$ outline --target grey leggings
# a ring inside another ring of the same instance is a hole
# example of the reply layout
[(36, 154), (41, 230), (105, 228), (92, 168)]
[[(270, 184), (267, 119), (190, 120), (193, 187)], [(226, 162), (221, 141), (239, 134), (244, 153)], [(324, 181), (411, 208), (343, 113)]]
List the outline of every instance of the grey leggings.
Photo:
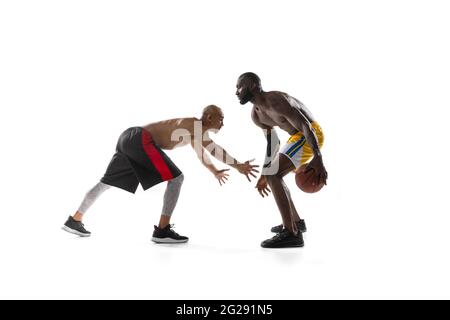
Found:
[[(180, 192), (181, 188), (184, 178), (183, 173), (172, 180), (168, 181), (166, 189), (164, 196), (164, 201), (161, 215), (171, 216), (175, 208)], [(103, 192), (110, 188), (111, 186), (101, 182), (99, 182), (91, 189), (87, 192), (78, 210), (80, 213), (85, 214), (87, 211)]]

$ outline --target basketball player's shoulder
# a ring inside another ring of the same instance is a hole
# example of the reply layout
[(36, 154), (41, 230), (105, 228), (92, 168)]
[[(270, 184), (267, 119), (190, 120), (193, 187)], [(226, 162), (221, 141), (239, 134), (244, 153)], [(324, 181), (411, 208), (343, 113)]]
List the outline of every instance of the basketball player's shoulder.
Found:
[(189, 124), (193, 124), (197, 121), (201, 121), (200, 120), (194, 117), (188, 117), (184, 118), (181, 118), (181, 120), (185, 123)]
[(280, 94), (281, 94), (284, 100), (288, 107), (295, 108), (304, 109), (305, 106), (304, 105), (301, 101), (294, 97), (286, 93), (281, 92)]
[(291, 105), (288, 99), (289, 95), (283, 92), (277, 91), (269, 91), (271, 92), (267, 92), (266, 99), (267, 102), (271, 109), (275, 111), (283, 113), (284, 112), (288, 112), (291, 106)]
[(286, 103), (287, 99), (288, 96), (289, 98), (289, 95), (283, 92), (279, 91), (270, 91), (265, 93), (265, 100), (271, 104), (277, 104)]
[(184, 118), (179, 118), (179, 123), (185, 126), (192, 126), (194, 125), (196, 121), (200, 121), (200, 120), (193, 117), (188, 117)]
[(275, 102), (284, 100), (286, 95), (287, 95), (286, 93), (279, 91), (269, 91), (265, 93), (265, 97), (267, 101), (271, 102)]
[(189, 132), (193, 132), (196, 121), (200, 121), (198, 119), (192, 118), (180, 118), (176, 119), (176, 127), (181, 129), (185, 129), (189, 131)]

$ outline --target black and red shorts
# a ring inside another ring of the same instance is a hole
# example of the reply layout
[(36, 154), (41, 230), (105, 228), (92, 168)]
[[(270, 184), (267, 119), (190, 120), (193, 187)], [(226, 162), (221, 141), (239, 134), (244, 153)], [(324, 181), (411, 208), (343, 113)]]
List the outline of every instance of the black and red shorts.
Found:
[(101, 181), (106, 184), (120, 188), (130, 192), (134, 194), (140, 182), (144, 190), (145, 190), (161, 182), (170, 180), (178, 176), (182, 173), (178, 168), (153, 140), (150, 134), (145, 130), (140, 127), (133, 127), (124, 131), (120, 136), (117, 144), (116, 151)]

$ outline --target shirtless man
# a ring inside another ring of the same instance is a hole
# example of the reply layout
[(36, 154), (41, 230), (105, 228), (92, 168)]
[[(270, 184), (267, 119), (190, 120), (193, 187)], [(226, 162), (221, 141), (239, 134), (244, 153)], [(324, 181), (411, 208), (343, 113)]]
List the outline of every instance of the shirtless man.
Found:
[(142, 127), (132, 127), (123, 132), (119, 138), (115, 153), (103, 177), (86, 195), (76, 213), (68, 218), (63, 227), (65, 231), (87, 238), (91, 233), (84, 228), (82, 218), (89, 208), (103, 192), (113, 186), (134, 193), (140, 183), (145, 190), (163, 181), (168, 181), (164, 197), (162, 212), (158, 226), (154, 226), (152, 241), (159, 243), (183, 243), (188, 241), (187, 237), (178, 234), (171, 229), (170, 220), (178, 199), (183, 180), (183, 174), (163, 151), (190, 144), (205, 167), (211, 172), (221, 185), (227, 180), (229, 169), (218, 170), (212, 163), (205, 150), (211, 153), (214, 157), (236, 169), (250, 180), (250, 175), (256, 178), (255, 173), (258, 166), (250, 164), (252, 160), (241, 163), (232, 157), (221, 147), (213, 142), (209, 137), (209, 132), (217, 132), (222, 128), (224, 116), (222, 111), (218, 106), (211, 105), (204, 108), (201, 119), (191, 118), (181, 118), (152, 123)]
[[(261, 246), (267, 248), (300, 247), (304, 245), (302, 233), (306, 231), (305, 220), (301, 220), (292, 200), (289, 190), (283, 180), (284, 176), (310, 161), (305, 171), (314, 169), (317, 175), (315, 183), (326, 183), (327, 177), (327, 172), (324, 166), (320, 149), (323, 143), (323, 132), (311, 113), (301, 102), (285, 93), (277, 91), (263, 92), (260, 79), (256, 74), (249, 72), (243, 74), (238, 78), (236, 94), (242, 106), (248, 102), (253, 102), (252, 121), (263, 130), (268, 143), (265, 161), (261, 175), (257, 183), (256, 188), (262, 197), (267, 196), (271, 189), (282, 218), (283, 225), (273, 227), (271, 231), (278, 234), (272, 238), (262, 241)], [(279, 153), (279, 140), (274, 129), (275, 125), (287, 132), (291, 136), (287, 143)]]

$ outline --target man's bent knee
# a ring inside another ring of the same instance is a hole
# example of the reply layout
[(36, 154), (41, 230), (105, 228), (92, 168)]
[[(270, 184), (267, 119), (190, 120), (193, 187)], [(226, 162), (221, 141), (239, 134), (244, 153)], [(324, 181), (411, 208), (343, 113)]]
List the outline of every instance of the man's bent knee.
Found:
[(180, 175), (176, 177), (169, 181), (169, 183), (174, 184), (182, 185), (184, 180), (184, 175), (182, 172)]

